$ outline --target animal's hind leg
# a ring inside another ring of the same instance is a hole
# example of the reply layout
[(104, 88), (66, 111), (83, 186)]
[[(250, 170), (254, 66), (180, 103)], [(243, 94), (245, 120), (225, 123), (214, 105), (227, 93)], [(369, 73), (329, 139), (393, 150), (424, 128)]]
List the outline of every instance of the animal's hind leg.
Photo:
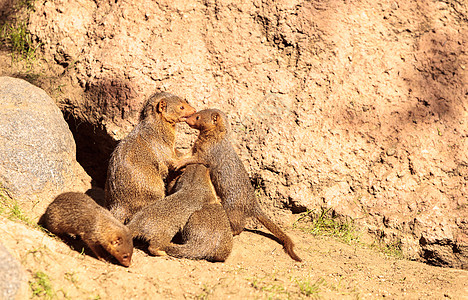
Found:
[(246, 220), (245, 216), (243, 212), (238, 210), (226, 210), (230, 223), (232, 231), (232, 232), (234, 236), (239, 234), (244, 230), (246, 222)]

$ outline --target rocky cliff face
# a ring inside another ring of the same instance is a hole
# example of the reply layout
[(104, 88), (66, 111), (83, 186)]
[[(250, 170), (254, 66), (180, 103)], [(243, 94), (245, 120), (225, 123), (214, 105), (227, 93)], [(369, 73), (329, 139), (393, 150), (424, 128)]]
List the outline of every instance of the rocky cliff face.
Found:
[[(156, 90), (168, 91), (186, 97), (196, 108), (218, 107), (230, 116), (237, 149), (251, 176), (263, 193), (264, 206), (288, 208), (295, 213), (320, 207), (332, 208), (338, 214), (355, 218), (363, 227), (388, 242), (399, 243), (410, 258), (421, 258), (438, 265), (468, 268), (468, 210), (467, 206), (468, 150), (468, 63), (467, 6), (463, 1), (334, 1), (145, 1), (62, 1), (37, 2), (28, 24), (62, 91), (57, 98), (74, 132), (78, 145), (78, 158), (95, 180), (102, 183), (105, 177), (105, 161), (115, 145), (135, 125), (142, 101)], [(194, 134), (185, 126), (180, 126), (180, 147), (187, 149)]]

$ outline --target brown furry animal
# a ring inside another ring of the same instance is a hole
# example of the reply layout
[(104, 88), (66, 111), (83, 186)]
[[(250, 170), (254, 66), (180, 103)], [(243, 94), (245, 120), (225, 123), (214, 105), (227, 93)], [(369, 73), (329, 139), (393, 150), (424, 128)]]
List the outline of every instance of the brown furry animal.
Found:
[(291, 239), (273, 222), (266, 215), (261, 208), (255, 196), (254, 190), (251, 184), (246, 170), (231, 143), (229, 133), (229, 125), (225, 114), (219, 110), (215, 109), (208, 109), (200, 111), (189, 117), (186, 121), (191, 127), (200, 131), (192, 149), (192, 156), (181, 160), (176, 163), (176, 169), (188, 164), (195, 163), (201, 163), (209, 167), (211, 180), (226, 212), (234, 235), (238, 234), (244, 230), (247, 218), (254, 217), (259, 221), (280, 240), (289, 256), (298, 262), (302, 260), (293, 250), (294, 245)]
[(163, 255), (172, 239), (176, 234), (187, 222), (190, 216), (196, 211), (201, 209), (205, 203), (211, 203), (214, 191), (209, 184), (209, 176), (207, 168), (202, 165), (189, 165), (186, 169), (176, 181), (172, 190), (172, 194), (144, 208), (137, 212), (128, 224), (128, 227), (134, 238), (142, 238), (149, 241), (149, 252), (155, 255)]
[[(194, 212), (190, 217), (181, 232), (183, 244), (171, 244), (164, 248), (168, 255), (180, 258), (197, 259), (203, 259), (215, 262), (221, 262), (225, 261), (232, 251), (233, 241), (233, 237), (228, 218), (224, 209), (217, 198), (214, 188), (211, 182), (208, 170), (202, 165), (197, 165), (198, 168), (207, 170), (202, 173), (203, 177), (203, 185), (206, 189), (200, 189), (203, 194), (192, 195), (191, 201), (197, 201), (192, 197), (200, 197), (205, 198), (205, 202), (201, 209)], [(184, 179), (178, 178), (179, 182)]]
[(172, 243), (164, 249), (168, 255), (180, 258), (197, 259), (204, 259), (215, 262), (221, 262), (225, 261), (232, 251), (233, 243), (233, 238), (230, 225), (225, 211), (220, 203), (209, 203), (204, 205), (201, 209), (193, 213), (183, 228), (182, 233), (182, 245)]
[(121, 141), (113, 152), (110, 160), (105, 188), (106, 200), (106, 205), (117, 219), (124, 223), (128, 221), (138, 210), (165, 197), (165, 180), (176, 158), (174, 146), (175, 142), (175, 127), (176, 123), (184, 121), (186, 117), (194, 113), (195, 109), (188, 104), (186, 100), (168, 93), (156, 93), (147, 100), (141, 113), (139, 122), (126, 138)]
[(58, 235), (66, 234), (71, 235), (78, 235), (96, 255), (98, 259), (103, 260), (107, 256), (107, 252), (113, 256), (124, 266), (129, 267), (133, 251), (133, 241), (130, 232), (126, 226), (114, 218), (110, 212), (97, 204), (94, 200), (85, 194), (76, 192), (69, 192), (58, 195), (48, 207), (39, 222), (51, 232)]

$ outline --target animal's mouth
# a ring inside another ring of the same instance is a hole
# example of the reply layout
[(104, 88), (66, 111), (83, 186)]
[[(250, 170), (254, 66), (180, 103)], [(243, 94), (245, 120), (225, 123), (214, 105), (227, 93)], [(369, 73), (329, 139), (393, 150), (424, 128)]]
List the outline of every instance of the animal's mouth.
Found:
[(191, 116), (185, 117), (185, 120), (184, 121), (192, 128), (197, 128), (195, 127), (196, 125), (196, 120), (193, 116), (195, 115), (193, 113)]
[(120, 261), (123, 266), (128, 267), (130, 266), (131, 262), (131, 256), (126, 255), (120, 260), (122, 261)]
[(185, 114), (179, 117), (179, 121), (182, 122), (187, 122), (188, 118), (189, 120), (190, 118), (191, 117), (197, 112), (195, 111), (192, 112), (188, 114)]

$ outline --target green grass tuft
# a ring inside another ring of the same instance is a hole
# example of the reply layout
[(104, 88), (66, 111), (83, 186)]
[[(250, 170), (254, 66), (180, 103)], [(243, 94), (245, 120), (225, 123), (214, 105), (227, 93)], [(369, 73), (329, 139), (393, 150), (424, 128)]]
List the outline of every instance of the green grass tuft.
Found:
[(9, 192), (0, 184), (0, 214), (5, 216), (11, 220), (19, 220), (31, 226), (35, 227), (38, 226), (34, 223), (24, 214), (19, 205), (11, 196)]
[(35, 273), (33, 277), (34, 281), (30, 281), (30, 287), (32, 291), (33, 297), (39, 297), (45, 299), (51, 299), (56, 298), (55, 292), (54, 292), (49, 278), (48, 275), (43, 272), (39, 272), (41, 271)]
[(381, 252), (388, 256), (393, 257), (399, 259), (403, 259), (405, 258), (402, 250), (402, 245), (401, 240), (396, 240), (390, 243), (385, 243), (381, 241), (378, 241), (372, 244), (371, 247), (372, 248), (376, 249)]
[(294, 227), (314, 235), (323, 236), (331, 236), (337, 238), (342, 241), (349, 244), (353, 242), (359, 242), (359, 235), (355, 228), (353, 220), (348, 218), (341, 218), (333, 214), (332, 210), (321, 208), (321, 210), (310, 210), (301, 214), (294, 224)]
[(266, 299), (271, 299), (290, 298), (290, 293), (285, 286), (282, 285), (281, 282), (276, 281), (275, 278), (265, 278), (261, 279), (255, 278), (248, 279), (251, 286), (256, 290), (262, 292)]
[(311, 297), (318, 298), (321, 286), (324, 285), (325, 281), (323, 278), (319, 278), (319, 279), (312, 283), (311, 281), (307, 280), (296, 280), (296, 282), (302, 294), (308, 297)]
[(28, 67), (32, 67), (32, 65), (36, 60), (36, 51), (40, 44), (35, 45), (31, 34), (27, 27), (30, 12), (34, 11), (34, 4), (35, 0), (19, 0), (14, 2), (9, 11), (9, 17), (2, 20), (0, 20), (0, 43), (7, 47), (11, 52), (12, 59), (17, 61), (22, 59), (27, 63)]
[(17, 9), (27, 8), (25, 9), (33, 11), (35, 10), (34, 4), (35, 2), (35, 0), (20, 0), (18, 1), (17, 2)]
[(26, 22), (22, 21), (12, 24), (4, 24), (2, 27), (0, 37), (11, 48), (12, 52), (12, 58), (16, 60), (23, 59), (30, 64), (34, 63), (36, 60), (36, 49), (40, 45), (34, 46), (31, 35), (27, 27)]
[(212, 294), (213, 290), (212, 288), (205, 284), (204, 283), (202, 290), (202, 291), (198, 296), (197, 294), (196, 299), (201, 299), (199, 300), (208, 299), (209, 295)]

